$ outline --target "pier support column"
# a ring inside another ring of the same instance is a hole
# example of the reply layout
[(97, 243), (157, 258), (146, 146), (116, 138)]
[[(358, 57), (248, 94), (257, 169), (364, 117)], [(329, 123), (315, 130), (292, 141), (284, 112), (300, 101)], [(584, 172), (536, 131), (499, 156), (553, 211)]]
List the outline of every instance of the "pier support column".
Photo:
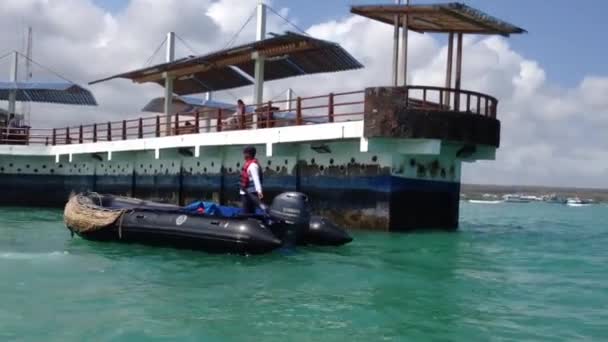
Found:
[[(403, 82), (403, 86), (407, 86), (408, 62), (408, 16), (403, 14), (402, 19), (402, 39), (401, 43), (402, 53), (401, 51)], [(405, 5), (409, 5), (409, 0), (405, 0)]]
[[(453, 54), (453, 49), (454, 33), (449, 33), (448, 43), (446, 71), (445, 86), (448, 89), (452, 87), (452, 76)], [(446, 91), (444, 97), (444, 103), (449, 106), (451, 99), (451, 93), (448, 91)]]
[[(393, 50), (392, 73), (392, 82), (393, 86), (398, 86), (398, 82), (399, 78), (398, 76), (399, 54), (399, 15), (395, 15), (394, 18), (393, 46)], [(398, 5), (401, 3), (401, 0), (395, 0), (395, 4)]]
[[(12, 82), (16, 82), (18, 73), (18, 52), (14, 51), (12, 56), (12, 60), (11, 71), (9, 80)], [(8, 103), (9, 101), (8, 108), (8, 112), (14, 114), (15, 114), (16, 108), (17, 90), (9, 90)]]
[[(254, 100), (256, 107), (263, 104), (264, 71), (264, 56), (256, 52), (251, 56), (255, 60), (254, 73), (255, 82), (254, 89)], [(266, 35), (266, 5), (260, 0), (257, 6), (257, 20), (256, 41), (264, 40)], [(257, 115), (253, 115), (253, 128), (257, 128)]]
[[(166, 128), (165, 136), (169, 136), (171, 131), (171, 118), (172, 114), (173, 94), (173, 78), (165, 72), (164, 106), (164, 111), (166, 119)], [(166, 45), (167, 48), (166, 53), (166, 61), (170, 62), (174, 61), (175, 53), (174, 32), (170, 32), (167, 34)]]

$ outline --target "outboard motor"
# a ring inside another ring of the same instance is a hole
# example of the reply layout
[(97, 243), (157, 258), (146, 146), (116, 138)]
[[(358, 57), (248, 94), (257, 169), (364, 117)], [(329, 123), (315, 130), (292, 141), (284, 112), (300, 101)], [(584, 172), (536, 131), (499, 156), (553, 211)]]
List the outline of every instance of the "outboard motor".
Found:
[(309, 228), (310, 214), (310, 210), (308, 204), (308, 199), (305, 194), (297, 192), (287, 192), (279, 195), (274, 198), (268, 212), (269, 216), (275, 222), (270, 226), (274, 235), (282, 241), (284, 247), (293, 247), (304, 238), (304, 236)]

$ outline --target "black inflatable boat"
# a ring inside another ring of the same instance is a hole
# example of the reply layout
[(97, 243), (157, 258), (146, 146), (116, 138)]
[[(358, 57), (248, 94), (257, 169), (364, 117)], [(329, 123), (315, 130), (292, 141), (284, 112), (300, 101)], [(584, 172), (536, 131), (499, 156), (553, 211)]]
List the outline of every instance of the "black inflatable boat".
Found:
[(306, 195), (295, 192), (290, 192), (277, 195), (265, 214), (248, 216), (239, 215), (225, 216), (221, 211), (214, 214), (202, 214), (189, 212), (182, 207), (125, 197), (92, 193), (84, 193), (73, 196), (67, 204), (64, 213), (64, 218), (67, 228), (72, 232), (88, 240), (132, 242), (153, 245), (169, 246), (220, 253), (257, 254), (271, 251), (280, 247), (291, 247), (308, 244), (337, 246), (353, 241), (347, 232), (322, 217), (310, 216)]

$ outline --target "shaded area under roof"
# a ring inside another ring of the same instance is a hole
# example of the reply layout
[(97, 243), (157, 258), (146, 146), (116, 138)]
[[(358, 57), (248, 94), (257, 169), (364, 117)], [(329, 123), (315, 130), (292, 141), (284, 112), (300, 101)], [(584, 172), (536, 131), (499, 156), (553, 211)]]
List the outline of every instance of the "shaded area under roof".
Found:
[(265, 57), (265, 65), (264, 80), (274, 80), (297, 76), (328, 72), (345, 71), (364, 67), (358, 61), (338, 44), (291, 32), (262, 40), (205, 55), (183, 58), (175, 61), (116, 75), (89, 83), (92, 84), (117, 78), (126, 78), (138, 83), (149, 82), (154, 82), (164, 85), (164, 72), (176, 78), (174, 82), (174, 93), (182, 95), (229, 89), (252, 84), (255, 60), (252, 56), (256, 53)]
[[(214, 100), (208, 100), (191, 96), (173, 96), (172, 108), (176, 112), (184, 113), (193, 112), (198, 109), (199, 111), (214, 110), (220, 109), (227, 110), (232, 112), (236, 110), (236, 103), (232, 104)], [(148, 102), (142, 109), (142, 111), (160, 113), (164, 113), (164, 97), (157, 97)], [(213, 114), (214, 112), (209, 113)]]
[[(180, 114), (193, 115), (197, 109), (203, 118), (208, 118), (217, 119), (217, 109), (222, 109), (226, 120), (236, 111), (236, 103), (228, 103), (215, 100), (208, 100), (192, 96), (173, 96), (173, 108), (175, 112), (179, 112)], [(153, 99), (145, 105), (142, 111), (164, 113), (164, 97), (159, 97)], [(295, 112), (280, 111), (273, 112), (273, 119), (281, 121), (296, 121), (297, 115)], [(329, 121), (327, 117), (304, 117), (302, 118), (305, 123), (325, 123)], [(246, 113), (254, 113), (256, 106), (246, 106)]]
[[(428, 32), (447, 33), (452, 32), (459, 33), (482, 34), (496, 34), (505, 36), (527, 32), (523, 29), (478, 10), (461, 3), (445, 3), (441, 4), (387, 5), (373, 5), (351, 6), (351, 13), (359, 15), (388, 24), (394, 25), (394, 15), (408, 15), (408, 29), (419, 32)], [(402, 27), (402, 21), (398, 24)]]
[(0, 82), (0, 100), (8, 101), (10, 92), (16, 90), (17, 95), (16, 100), (20, 102), (41, 102), (61, 104), (82, 105), (97, 105), (95, 98), (89, 90), (69, 82), (30, 82)]
[[(173, 91), (175, 94), (182, 95), (194, 94), (220, 90), (230, 89), (253, 84), (251, 80), (237, 71), (230, 67), (226, 66), (215, 69), (212, 69), (181, 76), (175, 79), (173, 85)], [(155, 80), (154, 82), (162, 86), (166, 85), (164, 79)]]

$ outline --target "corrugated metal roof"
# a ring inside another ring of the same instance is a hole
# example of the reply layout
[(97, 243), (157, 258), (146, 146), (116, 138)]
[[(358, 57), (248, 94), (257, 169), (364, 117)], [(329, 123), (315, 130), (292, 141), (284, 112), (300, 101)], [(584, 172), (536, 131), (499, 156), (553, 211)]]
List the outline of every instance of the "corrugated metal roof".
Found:
[(17, 101), (24, 102), (40, 102), (64, 104), (83, 105), (97, 105), (95, 98), (89, 90), (69, 82), (0, 82), (0, 100), (8, 100), (10, 91), (17, 90)]
[[(394, 26), (394, 15), (408, 15), (408, 29), (420, 32), (453, 32), (477, 34), (496, 34), (507, 36), (514, 34), (525, 33), (525, 30), (481, 11), (461, 3), (442, 3), (444, 4), (384, 5), (373, 5), (351, 6), (351, 13), (357, 14), (368, 18), (389, 24)], [(402, 28), (402, 23), (400, 20), (400, 25)]]
[[(251, 80), (254, 76), (254, 60), (252, 56), (255, 52), (266, 57), (264, 80), (274, 80), (296, 76), (356, 69), (364, 67), (357, 60), (339, 45), (334, 43), (291, 32), (281, 35), (205, 55), (184, 58), (171, 63), (166, 63), (117, 75), (91, 82), (92, 84), (116, 78), (123, 78), (130, 79), (136, 82), (156, 82), (163, 85), (163, 74), (167, 73), (177, 78), (173, 87), (182, 91), (177, 93), (183, 95), (209, 91), (227, 89), (251, 84)], [(243, 75), (232, 68), (237, 68), (250, 77)], [(196, 81), (205, 86), (198, 87), (193, 85)], [(177, 85), (183, 81), (185, 85)]]

